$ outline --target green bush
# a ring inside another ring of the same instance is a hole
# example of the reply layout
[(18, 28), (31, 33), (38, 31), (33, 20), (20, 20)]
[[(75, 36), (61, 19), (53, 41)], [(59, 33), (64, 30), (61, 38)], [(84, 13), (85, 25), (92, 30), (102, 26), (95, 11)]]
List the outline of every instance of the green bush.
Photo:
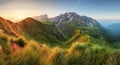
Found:
[(20, 47), (24, 47), (26, 45), (25, 41), (21, 38), (16, 41), (16, 42)]

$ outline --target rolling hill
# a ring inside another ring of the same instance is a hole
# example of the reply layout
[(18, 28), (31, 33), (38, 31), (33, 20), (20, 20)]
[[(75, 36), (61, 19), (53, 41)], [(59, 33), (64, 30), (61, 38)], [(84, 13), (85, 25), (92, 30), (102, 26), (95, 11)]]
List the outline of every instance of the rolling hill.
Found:
[(1, 17), (0, 18), (0, 29), (2, 29), (6, 32), (5, 33), (17, 36), (21, 35), (20, 34), (18, 26), (14, 23), (8, 20), (4, 19)]
[(59, 31), (58, 33), (56, 29), (55, 31), (55, 27), (52, 25), (45, 24), (41, 23), (41, 22), (29, 17), (30, 18), (27, 18), (23, 20), (22, 21), (17, 23), (18, 26), (22, 29), (23, 33), (26, 33), (24, 34), (28, 36), (28, 37), (43, 43), (54, 43), (52, 44), (56, 43), (56, 45), (59, 41), (60, 42), (59, 40), (63, 41), (61, 40), (64, 40), (64, 38), (60, 33), (59, 35)]

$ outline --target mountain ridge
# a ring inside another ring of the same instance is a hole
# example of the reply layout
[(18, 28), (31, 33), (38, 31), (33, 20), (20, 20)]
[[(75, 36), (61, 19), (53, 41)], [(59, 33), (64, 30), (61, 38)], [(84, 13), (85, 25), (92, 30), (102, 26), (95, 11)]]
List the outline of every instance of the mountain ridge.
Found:
[(33, 18), (40, 21), (48, 21), (49, 19), (47, 15), (48, 14), (45, 14), (43, 15), (31, 17)]
[(116, 24), (112, 24), (105, 27), (110, 30), (112, 32), (114, 33), (112, 34), (119, 35), (120, 37), (120, 23), (114, 23)]
[[(102, 27), (103, 26), (99, 24), (96, 20), (86, 16), (81, 16), (78, 14), (74, 12), (69, 12), (65, 13), (53, 18), (48, 18), (46, 23), (44, 23), (44, 21), (40, 21), (35, 19), (32, 17), (28, 17), (19, 22), (18, 22), (15, 24), (11, 22), (13, 25), (19, 27), (16, 29), (20, 28), (19, 30), (21, 35), (26, 36), (28, 38), (33, 39), (40, 42), (45, 43), (53, 43), (53, 45), (57, 45), (55, 44), (58, 43), (64, 42), (70, 39), (70, 38), (73, 34), (75, 30), (79, 30), (83, 32), (85, 34), (95, 38), (100, 39), (102, 37), (107, 41), (111, 41), (113, 40), (112, 36), (114, 36), (110, 33), (108, 33), (108, 31)], [(43, 16), (43, 19), (47, 20), (46, 19), (47, 15), (42, 15), (41, 17)], [(10, 29), (13, 28), (14, 28), (12, 25)], [(1, 20), (5, 20), (3, 19), (1, 18)], [(78, 37), (77, 35), (76, 37)], [(8, 23), (8, 20), (7, 21)]]
[[(79, 30), (83, 30), (84, 32), (85, 33), (90, 35), (91, 36), (97, 37), (97, 35), (99, 39), (102, 35), (107, 41), (111, 41), (114, 39), (111, 37), (115, 35), (113, 35), (109, 32), (108, 31), (107, 29), (106, 29), (94, 19), (91, 18), (86, 16), (81, 16), (78, 14), (74, 12), (66, 12), (68, 13), (61, 14), (55, 17), (51, 18), (49, 18), (49, 21), (52, 22), (52, 23), (56, 28), (59, 32), (63, 36), (67, 39), (69, 39), (73, 33), (74, 30), (78, 29)], [(87, 33), (88, 32), (90, 33)], [(95, 32), (97, 33), (94, 33)], [(93, 33), (95, 34), (92, 34)]]
[(1, 17), (0, 18), (0, 29), (3, 29), (6, 33), (11, 34), (18, 36), (20, 35), (19, 32), (18, 28), (15, 23), (12, 22)]

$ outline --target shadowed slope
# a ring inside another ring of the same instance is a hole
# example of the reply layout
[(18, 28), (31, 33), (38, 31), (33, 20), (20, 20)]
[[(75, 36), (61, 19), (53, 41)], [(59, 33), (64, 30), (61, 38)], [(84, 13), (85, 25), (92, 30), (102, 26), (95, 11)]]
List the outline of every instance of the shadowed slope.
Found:
[(58, 35), (60, 34), (53, 30), (55, 29), (54, 26), (46, 24), (44, 24), (36, 20), (33, 20), (35, 19), (28, 17), (30, 18), (27, 18), (16, 24), (23, 30), (24, 33), (35, 40), (40, 41), (38, 42), (51, 43), (57, 43), (60, 41), (57, 39), (60, 39), (58, 38), (63, 36), (58, 36), (60, 37), (54, 35), (56, 32)]

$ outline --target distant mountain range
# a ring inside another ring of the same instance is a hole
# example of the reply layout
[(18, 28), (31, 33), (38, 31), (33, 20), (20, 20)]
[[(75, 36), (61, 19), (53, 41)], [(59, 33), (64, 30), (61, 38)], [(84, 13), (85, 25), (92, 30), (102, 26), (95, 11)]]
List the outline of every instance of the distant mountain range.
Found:
[(49, 19), (46, 13), (45, 15), (35, 16), (33, 18), (39, 21), (48, 21)]
[[(56, 28), (61, 30), (60, 33), (62, 33), (64, 37), (68, 37), (67, 38), (72, 34), (74, 29), (76, 29), (80, 27), (101, 27), (101, 25), (95, 20), (89, 17), (83, 16), (81, 16), (74, 12), (70, 12), (62, 14), (61, 14), (58, 16), (52, 18), (48, 18), (46, 15), (42, 15), (43, 17), (40, 16), (34, 17), (33, 18), (40, 21), (44, 21), (42, 20), (45, 19), (44, 22), (45, 20), (50, 22), (53, 23), (53, 24)], [(66, 36), (67, 35), (69, 36)]]
[[(0, 18), (0, 29), (3, 29), (6, 33), (15, 35), (16, 36), (22, 35), (28, 38), (29, 39), (33, 39), (39, 42), (46, 43), (52, 43), (54, 45), (58, 44), (62, 42), (68, 41), (71, 42), (76, 39), (80, 36), (81, 36), (81, 32), (83, 36), (84, 35), (88, 35), (93, 38), (98, 39), (102, 38), (107, 41), (109, 42), (116, 41), (116, 37), (113, 36), (109, 31), (104, 28), (95, 20), (89, 17), (85, 16), (81, 16), (74, 12), (69, 12), (62, 14), (56, 17), (50, 18), (47, 17), (47, 15), (36, 16), (32, 18), (29, 17), (17, 23), (14, 23), (10, 21), (6, 20), (2, 18)], [(75, 37), (72, 36), (75, 35)], [(75, 31), (78, 30), (77, 32)], [(71, 38), (72, 37), (74, 38)], [(71, 39), (73, 40), (70, 40)]]
[(63, 25), (63, 23), (74, 23), (79, 26), (84, 25), (89, 26), (100, 25), (97, 21), (89, 17), (85, 16), (81, 16), (74, 12), (69, 12), (67, 13), (61, 14), (58, 16), (52, 18), (48, 18), (48, 16), (46, 15), (47, 14), (33, 17), (35, 19), (41, 21), (49, 21), (53, 22), (58, 26)]
[(112, 24), (107, 26), (106, 28), (113, 32), (115, 35), (120, 35), (120, 23), (115, 23), (117, 24)]

